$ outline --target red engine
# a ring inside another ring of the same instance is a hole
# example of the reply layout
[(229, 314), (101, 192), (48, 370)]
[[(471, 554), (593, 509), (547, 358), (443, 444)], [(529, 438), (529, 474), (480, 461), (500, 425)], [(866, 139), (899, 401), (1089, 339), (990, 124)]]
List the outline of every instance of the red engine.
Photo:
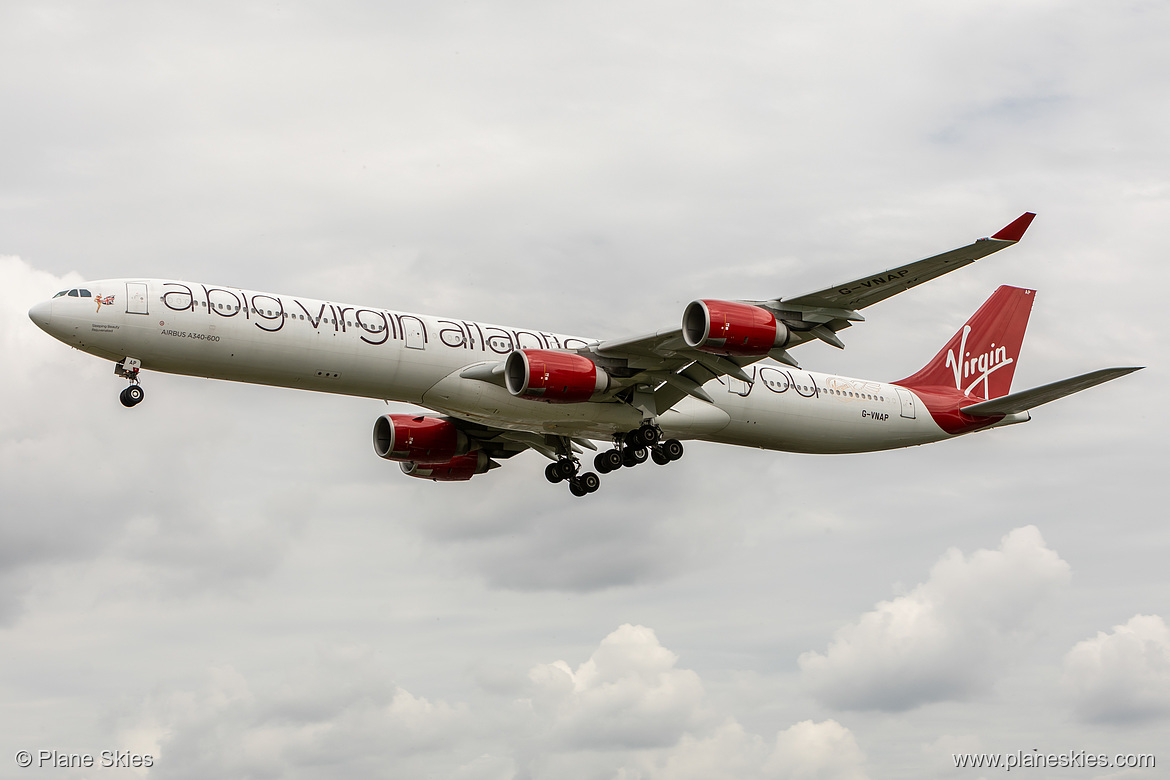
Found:
[(443, 461), (432, 463), (404, 462), (400, 464), (403, 473), (412, 477), (429, 479), (435, 481), (463, 481), (468, 480), (474, 475), (487, 472), (492, 466), (490, 459), (481, 449)]
[(505, 364), (505, 378), (508, 391), (514, 396), (553, 403), (574, 403), (587, 401), (608, 389), (609, 376), (589, 359), (573, 353), (532, 349), (514, 350), (508, 357)]
[(376, 454), (385, 459), (399, 461), (411, 461), (417, 463), (442, 464), (469, 452), (469, 442), (467, 436), (448, 420), (432, 416), (389, 414), (376, 419), (373, 431), (373, 443)]
[(776, 319), (772, 313), (760, 307), (743, 303), (715, 300), (695, 300), (685, 308), (682, 323), (683, 338), (689, 347), (715, 354), (746, 356), (758, 356), (767, 354), (772, 349), (785, 346), (789, 339), (788, 328)]

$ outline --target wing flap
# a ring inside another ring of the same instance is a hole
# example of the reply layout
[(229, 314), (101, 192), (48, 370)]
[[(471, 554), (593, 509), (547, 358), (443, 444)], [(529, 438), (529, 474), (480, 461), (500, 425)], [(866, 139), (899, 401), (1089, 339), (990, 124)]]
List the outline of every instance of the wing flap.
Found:
[(1082, 375), (964, 407), (959, 410), (970, 416), (985, 417), (1007, 415), (1023, 412), (1044, 404), (1134, 372), (1143, 367), (1119, 367), (1099, 370)]

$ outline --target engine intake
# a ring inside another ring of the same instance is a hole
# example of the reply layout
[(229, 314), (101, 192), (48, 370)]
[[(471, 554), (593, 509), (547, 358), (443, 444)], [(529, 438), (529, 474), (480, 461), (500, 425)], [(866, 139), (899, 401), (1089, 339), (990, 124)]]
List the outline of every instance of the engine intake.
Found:
[(409, 461), (420, 464), (441, 464), (468, 453), (470, 446), (468, 438), (456, 425), (446, 419), (430, 416), (395, 414), (388, 414), (376, 419), (373, 431), (373, 443), (376, 454), (382, 458), (395, 461)]
[(505, 363), (505, 378), (508, 391), (514, 396), (553, 403), (572, 403), (585, 402), (608, 389), (609, 376), (588, 358), (573, 353), (533, 349), (519, 349), (510, 353)]
[(413, 477), (428, 479), (435, 481), (465, 481), (478, 474), (486, 473), (493, 465), (486, 453), (478, 450), (440, 462), (432, 463), (422, 463), (411, 461), (401, 463), (400, 466), (404, 474)]
[(715, 354), (743, 356), (761, 356), (776, 348), (785, 346), (790, 338), (788, 328), (766, 309), (749, 304), (718, 300), (697, 300), (690, 303), (684, 311), (682, 322), (682, 334), (687, 345), (698, 350)]

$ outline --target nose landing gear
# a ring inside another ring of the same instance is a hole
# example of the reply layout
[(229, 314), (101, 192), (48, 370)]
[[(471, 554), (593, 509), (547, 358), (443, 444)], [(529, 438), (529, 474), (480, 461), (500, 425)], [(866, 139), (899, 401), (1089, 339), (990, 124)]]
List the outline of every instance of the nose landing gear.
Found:
[(144, 391), (139, 382), (138, 376), (141, 368), (141, 360), (128, 357), (116, 364), (114, 370), (116, 375), (129, 380), (131, 384), (122, 391), (119, 396), (121, 404), (128, 408), (135, 406), (144, 400)]

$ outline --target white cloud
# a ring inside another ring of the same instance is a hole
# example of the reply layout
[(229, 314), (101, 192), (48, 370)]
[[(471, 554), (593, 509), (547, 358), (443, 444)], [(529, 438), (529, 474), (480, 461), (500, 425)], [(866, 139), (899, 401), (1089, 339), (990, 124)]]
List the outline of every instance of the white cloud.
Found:
[(1170, 716), (1170, 627), (1159, 615), (1136, 615), (1124, 624), (1115, 626), (1111, 633), (1099, 632), (1095, 637), (1078, 642), (1064, 657), (1063, 687), (1072, 699), (1077, 713), (1086, 720), (1127, 722), (1151, 720)]
[(704, 738), (686, 734), (674, 748), (656, 754), (642, 755), (617, 776), (624, 779), (700, 780), (861, 780), (868, 776), (863, 768), (865, 758), (850, 731), (832, 719), (817, 723), (807, 719), (783, 730), (771, 741), (745, 731), (741, 725), (733, 721), (724, 724)]
[(693, 670), (677, 668), (678, 656), (661, 646), (651, 628), (626, 624), (611, 633), (575, 670), (562, 660), (535, 666), (529, 672), (529, 697), (500, 706), (497, 699), (476, 703), (448, 702), (416, 696), (391, 682), (383, 659), (364, 647), (343, 647), (319, 652), (313, 662), (272, 677), (256, 674), (246, 677), (233, 667), (210, 668), (197, 680), (165, 686), (148, 697), (135, 717), (125, 719), (121, 733), (131, 749), (156, 757), (153, 775), (166, 778), (219, 776), (312, 777), (323, 766), (336, 775), (372, 777), (409, 777), (424, 770), (462, 778), (528, 778), (542, 780), (611, 777), (633, 780), (812, 780), (858, 780), (865, 777), (865, 757), (850, 730), (833, 720), (798, 722), (770, 738), (748, 732), (731, 713), (716, 713), (705, 702), (702, 682)]
[(472, 722), (466, 706), (417, 697), (393, 684), (363, 653), (342, 652), (319, 658), (316, 663), (272, 682), (250, 680), (231, 667), (211, 668), (195, 686), (181, 686), (154, 694), (143, 708), (144, 723), (136, 733), (154, 733), (158, 752), (152, 776), (168, 778), (248, 776), (257, 777), (311, 776), (314, 767), (329, 767), (346, 776), (394, 776), (390, 768), (417, 769), (412, 757), (446, 755), (442, 763), (452, 772), (469, 763), (469, 777), (489, 768), (470, 733)]
[(685, 733), (701, 726), (710, 716), (702, 709), (703, 687), (695, 671), (675, 668), (677, 656), (661, 646), (651, 628), (626, 624), (607, 636), (590, 658), (574, 671), (563, 661), (537, 666), (529, 674), (535, 691), (531, 700), (533, 709), (542, 719), (548, 718), (553, 740), (569, 748), (621, 749), (666, 746), (673, 744)]
[(989, 686), (1018, 635), (1026, 634), (1038, 606), (1069, 579), (1070, 567), (1053, 551), (1048, 549), (1035, 526), (1025, 526), (1006, 534), (997, 550), (978, 550), (968, 558), (952, 547), (932, 569), (929, 579), (904, 595), (881, 603), (854, 623), (838, 629), (826, 652), (806, 652), (798, 659), (807, 685), (818, 698), (837, 708), (901, 711), (930, 702), (967, 698)]

